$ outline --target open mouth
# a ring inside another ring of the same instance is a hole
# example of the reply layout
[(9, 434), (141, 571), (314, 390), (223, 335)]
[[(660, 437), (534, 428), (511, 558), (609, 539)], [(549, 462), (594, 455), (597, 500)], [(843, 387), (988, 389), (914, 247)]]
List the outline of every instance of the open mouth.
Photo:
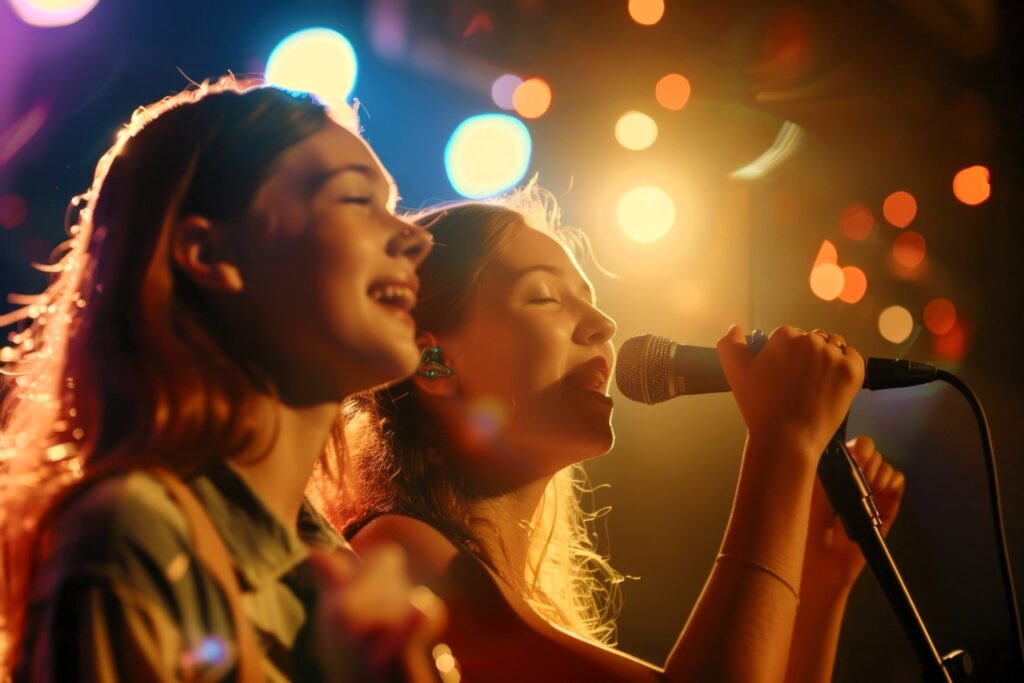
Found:
[(371, 285), (368, 291), (369, 296), (375, 301), (384, 307), (407, 314), (411, 312), (415, 306), (417, 301), (415, 282), (390, 280), (376, 282)]
[(606, 392), (608, 385), (610, 374), (609, 366), (604, 357), (598, 356), (578, 366), (565, 376), (564, 381), (573, 388), (588, 392), (599, 394), (606, 397)]

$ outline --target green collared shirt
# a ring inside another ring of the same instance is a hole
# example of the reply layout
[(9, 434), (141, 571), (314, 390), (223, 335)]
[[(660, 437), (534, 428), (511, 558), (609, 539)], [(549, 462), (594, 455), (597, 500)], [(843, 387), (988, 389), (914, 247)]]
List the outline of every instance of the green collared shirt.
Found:
[[(233, 678), (233, 629), (229, 608), (217, 583), (197, 561), (184, 516), (163, 486), (149, 474), (136, 472), (98, 481), (64, 509), (56, 526), (51, 551), (37, 575), (29, 604), (20, 678), (31, 681), (213, 681)], [(260, 639), (267, 681), (318, 679), (309, 627), (315, 596), (307, 544), (342, 553), (344, 543), (307, 501), (301, 509), (296, 532), (285, 527), (230, 466), (219, 465), (187, 482), (206, 510), (232, 556), (241, 586), (243, 606)]]

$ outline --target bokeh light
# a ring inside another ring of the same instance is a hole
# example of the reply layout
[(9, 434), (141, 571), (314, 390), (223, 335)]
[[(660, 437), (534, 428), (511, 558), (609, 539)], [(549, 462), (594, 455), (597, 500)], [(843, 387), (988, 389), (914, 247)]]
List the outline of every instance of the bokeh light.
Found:
[(657, 82), (655, 90), (656, 99), (661, 106), (671, 110), (681, 110), (686, 104), (691, 94), (691, 84), (682, 74), (672, 73), (664, 76)]
[(905, 307), (894, 305), (883, 310), (879, 316), (878, 325), (881, 336), (891, 343), (898, 344), (902, 343), (908, 339), (913, 331), (914, 322), (911, 314)]
[(831, 241), (824, 239), (812, 267), (816, 267), (822, 264), (832, 264), (834, 265), (838, 263), (838, 256), (837, 249)]
[(647, 26), (656, 24), (663, 16), (665, 8), (664, 0), (629, 0), (628, 7), (629, 14), (633, 20), (639, 24)]
[(812, 269), (810, 277), (810, 288), (817, 297), (827, 301), (831, 301), (837, 298), (844, 289), (845, 279), (843, 271), (839, 266), (833, 263), (821, 263)]
[(266, 81), (284, 88), (314, 93), (326, 104), (344, 116), (351, 110), (347, 103), (356, 81), (358, 68), (356, 54), (350, 42), (341, 34), (331, 29), (316, 27), (295, 32), (284, 39), (275, 47), (268, 58), (265, 74)]
[(29, 25), (40, 27), (56, 27), (65, 26), (78, 22), (94, 9), (100, 0), (9, 0), (10, 5), (19, 18)]
[(940, 359), (952, 362), (958, 362), (962, 360), (967, 351), (968, 343), (966, 331), (961, 321), (957, 320), (945, 334), (934, 336), (933, 341), (933, 350)]
[(955, 305), (949, 300), (942, 298), (938, 298), (929, 302), (925, 307), (923, 313), (923, 318), (925, 326), (935, 335), (944, 335), (952, 330), (957, 321), (957, 314)]
[(623, 195), (618, 204), (617, 217), (621, 229), (630, 239), (642, 243), (654, 242), (667, 234), (675, 222), (676, 214), (674, 203), (669, 195), (663, 190), (654, 186), (640, 186), (630, 190)]
[(537, 118), (548, 112), (552, 99), (552, 91), (547, 82), (537, 77), (524, 80), (513, 92), (513, 106), (515, 111), (524, 118)]
[(532, 141), (529, 131), (523, 123), (514, 117), (503, 114), (484, 114), (468, 118), (458, 126), (447, 143), (444, 155), (445, 168), (453, 188), (462, 196), (475, 199), (487, 197), (511, 188), (523, 178), (528, 168), (532, 149)]
[(893, 243), (892, 252), (893, 257), (898, 264), (906, 268), (911, 269), (918, 267), (926, 257), (926, 241), (920, 233), (913, 231), (907, 231), (897, 236)]
[(18, 227), (26, 220), (28, 212), (26, 203), (22, 198), (14, 194), (6, 194), (0, 198), (0, 225), (8, 229), (12, 229)]
[(615, 127), (615, 135), (618, 142), (627, 149), (637, 151), (645, 149), (653, 144), (658, 134), (658, 128), (656, 122), (650, 116), (638, 111), (629, 111), (622, 115), (618, 120)]
[(915, 218), (917, 211), (917, 203), (914, 197), (909, 192), (903, 191), (898, 191), (889, 195), (883, 202), (883, 215), (889, 223), (898, 228), (904, 228), (910, 224)]
[(514, 110), (513, 96), (516, 90), (523, 82), (521, 78), (513, 74), (505, 74), (495, 79), (491, 87), (491, 96), (496, 105), (505, 110)]
[(955, 176), (953, 182), (953, 193), (963, 203), (969, 205), (977, 205), (987, 200), (991, 194), (990, 177), (989, 169), (980, 165), (976, 165), (961, 170)]
[(845, 303), (853, 304), (858, 302), (863, 298), (866, 293), (868, 284), (866, 275), (861, 269), (855, 266), (843, 266), (842, 271), (844, 282), (842, 290), (837, 297)]
[(872, 232), (875, 222), (874, 217), (870, 209), (862, 203), (855, 203), (846, 207), (840, 212), (839, 219), (840, 228), (845, 236), (851, 239), (859, 241), (863, 240)]

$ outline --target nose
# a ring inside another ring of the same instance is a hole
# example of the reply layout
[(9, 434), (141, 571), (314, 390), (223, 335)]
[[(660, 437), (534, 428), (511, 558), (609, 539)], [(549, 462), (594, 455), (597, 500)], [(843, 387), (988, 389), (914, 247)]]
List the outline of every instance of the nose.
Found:
[(617, 328), (615, 321), (595, 306), (585, 303), (586, 310), (577, 326), (574, 336), (576, 343), (588, 345), (600, 345), (609, 341), (615, 333)]
[(418, 266), (426, 257), (433, 247), (433, 237), (431, 233), (419, 226), (396, 219), (395, 229), (387, 244), (387, 255), (394, 257), (403, 257), (411, 261), (414, 266)]

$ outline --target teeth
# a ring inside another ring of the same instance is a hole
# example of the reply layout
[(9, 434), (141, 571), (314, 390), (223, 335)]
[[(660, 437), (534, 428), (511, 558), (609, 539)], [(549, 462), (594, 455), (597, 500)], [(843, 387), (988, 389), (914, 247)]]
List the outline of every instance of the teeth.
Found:
[(414, 301), (415, 295), (411, 288), (403, 285), (386, 285), (373, 288), (370, 293), (371, 297), (378, 302), (385, 302), (399, 304), (404, 304)]

